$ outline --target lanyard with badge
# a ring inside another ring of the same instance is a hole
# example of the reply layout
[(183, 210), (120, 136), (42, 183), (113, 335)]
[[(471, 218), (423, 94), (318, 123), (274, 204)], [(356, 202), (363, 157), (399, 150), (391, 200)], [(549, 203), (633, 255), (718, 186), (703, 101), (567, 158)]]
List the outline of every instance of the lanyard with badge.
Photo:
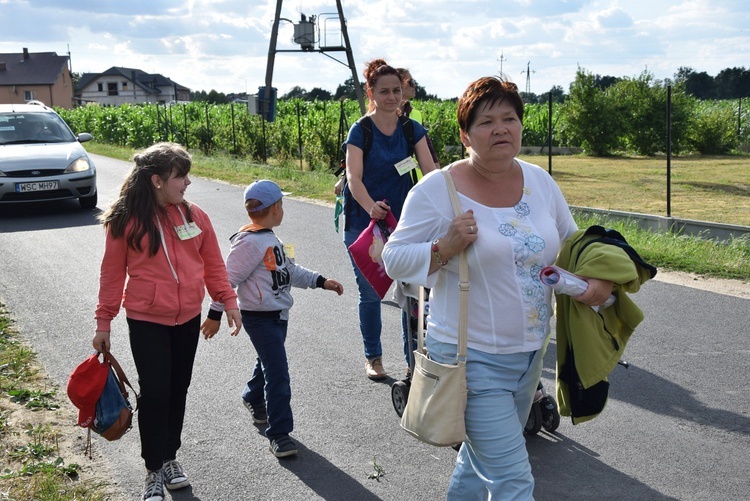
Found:
[[(183, 241), (191, 239), (201, 234), (201, 230), (194, 221), (189, 223), (188, 222), (178, 205), (177, 209), (183, 221), (183, 225), (176, 225), (174, 228), (179, 239)], [(179, 280), (168, 253), (163, 230), (160, 220), (157, 215), (157, 222), (159, 229), (162, 244), (166, 257), (174, 278), (179, 284)]]

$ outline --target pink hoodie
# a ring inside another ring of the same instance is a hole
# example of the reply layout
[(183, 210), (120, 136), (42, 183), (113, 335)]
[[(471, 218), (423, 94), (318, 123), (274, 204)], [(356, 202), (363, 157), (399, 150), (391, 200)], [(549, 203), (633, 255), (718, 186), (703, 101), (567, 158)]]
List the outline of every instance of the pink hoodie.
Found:
[[(191, 212), (193, 220), (201, 231), (197, 237), (180, 241), (174, 226), (183, 225), (183, 219), (175, 205), (167, 206), (167, 218), (161, 218), (164, 240), (168, 253), (168, 259), (161, 244), (155, 256), (148, 256), (149, 237), (143, 237), (141, 253), (128, 248), (125, 238), (114, 239), (108, 230), (106, 234), (105, 251), (101, 266), (99, 300), (95, 315), (98, 331), (110, 331), (111, 320), (118, 314), (121, 302), (128, 318), (166, 325), (182, 324), (201, 313), (206, 288), (213, 300), (224, 303), (226, 309), (237, 309), (237, 296), (229, 282), (224, 262), (214, 230), (207, 214), (195, 205), (191, 203)], [(127, 224), (126, 235), (133, 225), (132, 221)], [(181, 206), (182, 213), (186, 215), (186, 208)]]

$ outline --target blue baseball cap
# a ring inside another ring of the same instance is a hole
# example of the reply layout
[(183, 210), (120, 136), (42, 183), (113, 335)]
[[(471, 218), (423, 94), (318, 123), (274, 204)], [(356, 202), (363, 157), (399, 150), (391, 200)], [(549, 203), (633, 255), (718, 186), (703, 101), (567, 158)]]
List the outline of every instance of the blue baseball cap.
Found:
[(275, 182), (268, 180), (257, 180), (245, 188), (244, 197), (245, 201), (253, 199), (262, 202), (259, 206), (248, 211), (249, 212), (256, 212), (262, 210), (271, 206), (280, 200), (282, 196), (289, 195), (289, 192), (282, 192), (280, 188)]

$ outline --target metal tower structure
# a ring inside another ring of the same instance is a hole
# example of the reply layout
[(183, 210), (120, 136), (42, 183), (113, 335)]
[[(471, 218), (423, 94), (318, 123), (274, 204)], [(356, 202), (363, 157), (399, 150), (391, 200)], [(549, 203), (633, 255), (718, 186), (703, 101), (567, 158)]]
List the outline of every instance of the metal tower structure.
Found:
[[(337, 45), (333, 44), (329, 45), (326, 35), (321, 42), (320, 31), (320, 18), (329, 15), (323, 14), (307, 17), (302, 13), (300, 22), (296, 24), (290, 20), (280, 17), (283, 0), (277, 0), (275, 15), (270, 42), (266, 72), (264, 94), (261, 101), (262, 113), (265, 117), (271, 101), (273, 72), (276, 52), (319, 52), (341, 64), (347, 66), (351, 69), (352, 77), (361, 112), (364, 116), (366, 112), (364, 97), (357, 73), (342, 7), (340, 0), (336, 0), (337, 10), (337, 15), (332, 14), (329, 16), (336, 16), (340, 24), (341, 39)], [(277, 49), (277, 42), (280, 20), (294, 24), (294, 35), (293, 42), (300, 45), (300, 49), (291, 49), (281, 50)], [(342, 62), (326, 53), (329, 52), (346, 52), (347, 63)], [(326, 22), (335, 17), (324, 17)], [(316, 18), (318, 23), (316, 31)]]
[(521, 72), (526, 74), (526, 88), (525, 92), (530, 95), (531, 91), (530, 78), (531, 73), (536, 73), (536, 71), (534, 70), (530, 70), (530, 62), (531, 61), (527, 62), (527, 69)]

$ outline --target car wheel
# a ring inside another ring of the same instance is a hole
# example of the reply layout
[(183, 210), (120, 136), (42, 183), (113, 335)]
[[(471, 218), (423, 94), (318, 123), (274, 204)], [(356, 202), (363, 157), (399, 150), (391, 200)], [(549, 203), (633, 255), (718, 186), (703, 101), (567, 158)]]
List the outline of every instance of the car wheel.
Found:
[(82, 208), (87, 209), (91, 209), (96, 207), (98, 202), (98, 191), (94, 195), (86, 197), (80, 197), (79, 202)]

